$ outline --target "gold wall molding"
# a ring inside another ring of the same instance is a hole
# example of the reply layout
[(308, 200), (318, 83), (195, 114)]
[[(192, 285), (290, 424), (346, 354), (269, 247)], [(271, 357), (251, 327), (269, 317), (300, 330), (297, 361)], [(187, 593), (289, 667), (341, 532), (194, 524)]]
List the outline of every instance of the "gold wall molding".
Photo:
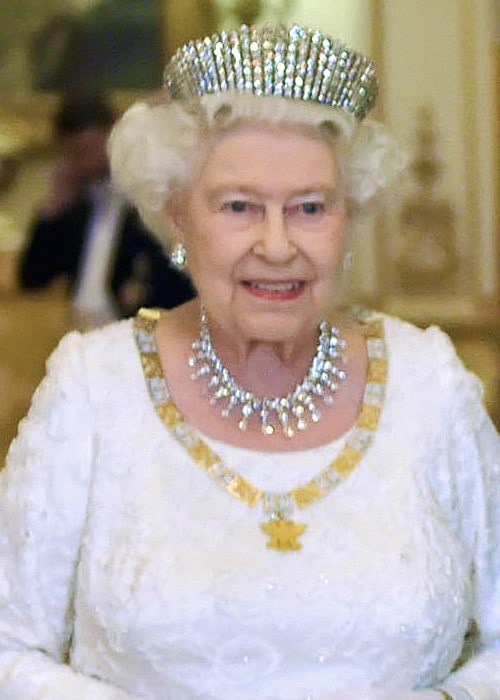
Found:
[[(494, 301), (498, 299), (500, 268), (497, 238), (498, 204), (496, 200), (498, 186), (495, 147), (498, 135), (494, 125), (498, 119), (495, 97), (495, 73), (491, 56), (494, 43), (493, 21), (489, 14), (493, 4), (488, 0), (442, 0), (438, 3), (428, 2), (415, 3), (408, 0), (371, 0), (372, 39), (375, 61), (379, 67), (382, 89), (377, 113), (411, 154), (413, 130), (419, 107), (428, 104), (435, 116), (435, 127), (438, 138), (437, 149), (443, 162), (443, 174), (436, 186), (435, 197), (448, 201), (455, 214), (454, 243), (460, 266), (459, 273), (442, 286), (447, 293)], [(397, 261), (401, 219), (398, 209), (408, 196), (411, 183), (408, 174), (401, 182), (400, 202), (394, 202), (378, 228), (378, 295), (403, 293), (387, 273)]]

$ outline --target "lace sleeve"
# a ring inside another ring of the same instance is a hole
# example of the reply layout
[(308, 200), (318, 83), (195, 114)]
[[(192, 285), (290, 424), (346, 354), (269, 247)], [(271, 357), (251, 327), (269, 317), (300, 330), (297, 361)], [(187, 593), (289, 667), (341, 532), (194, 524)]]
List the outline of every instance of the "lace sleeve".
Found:
[(92, 419), (86, 394), (82, 336), (72, 332), (62, 342), (49, 361), (47, 375), (35, 394), (28, 416), (21, 422), (18, 436), (9, 449), (6, 466), (0, 474), (0, 697), (11, 700), (23, 700), (29, 697), (45, 700), (68, 698), (79, 700), (130, 700), (131, 696), (99, 681), (77, 674), (66, 662), (72, 631), (72, 591), (78, 559), (79, 545), (85, 521), (87, 496), (92, 462)]
[(470, 542), (473, 559), (473, 573), (475, 581), (474, 618), (477, 635), (475, 651), (465, 663), (447, 679), (443, 686), (453, 695), (454, 688), (466, 690), (474, 700), (498, 700), (500, 696), (500, 438), (482, 404), (482, 387), (476, 377), (464, 369), (447, 337), (433, 328), (435, 347), (444, 359), (441, 368), (441, 380), (452, 404), (450, 408), (451, 434), (449, 463), (456, 490), (455, 506), (459, 514), (462, 536)]

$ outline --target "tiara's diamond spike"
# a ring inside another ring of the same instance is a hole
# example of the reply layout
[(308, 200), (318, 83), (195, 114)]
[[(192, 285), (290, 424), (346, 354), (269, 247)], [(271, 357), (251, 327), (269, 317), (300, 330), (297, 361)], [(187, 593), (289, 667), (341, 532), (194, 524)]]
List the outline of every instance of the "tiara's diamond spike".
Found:
[(209, 41), (205, 40), (205, 52), (207, 63), (208, 63), (214, 92), (227, 91), (227, 86), (224, 86), (225, 80), (225, 75), (220, 73), (221, 62), (216, 47), (218, 36), (214, 35)]
[(349, 82), (347, 81), (350, 57), (348, 52), (344, 49), (342, 49), (338, 58), (337, 58), (335, 70), (337, 76), (337, 80), (329, 85), (325, 101), (337, 104), (341, 107), (345, 107), (347, 103), (345, 102), (349, 92)]
[(262, 28), (262, 53), (263, 87), (263, 95), (272, 95), (274, 86), (274, 75), (275, 43), (272, 26), (268, 24)]
[(309, 50), (305, 57), (305, 78), (302, 99), (306, 101), (310, 100), (312, 97), (312, 91), (318, 67), (318, 61), (320, 48), (319, 45), (321, 38), (321, 33), (317, 31), (311, 35)]
[(243, 90), (244, 86), (243, 69), (241, 52), (240, 47), (240, 41), (238, 32), (234, 31), (229, 35), (229, 55), (234, 75), (235, 86), (237, 90)]
[(285, 49), (286, 43), (279, 37), (275, 45), (274, 81), (274, 96), (283, 96), (284, 92), (285, 64)]
[(219, 36), (218, 45), (220, 48), (221, 57), (224, 67), (225, 81), (226, 89), (229, 90), (235, 89), (236, 85), (235, 80), (235, 75), (231, 58), (231, 52), (226, 49), (230, 44), (230, 39), (228, 33), (222, 30)]
[(243, 72), (243, 89), (247, 92), (253, 93), (253, 80), (250, 50), (249, 28), (244, 24), (240, 29), (240, 48)]
[(212, 40), (214, 49), (213, 50), (219, 85), (221, 91), (228, 91), (228, 84), (225, 61), (224, 51), (224, 47), (219, 35), (213, 35)]
[(200, 81), (202, 78), (202, 69), (200, 65), (200, 60), (194, 42), (190, 43), (190, 50), (189, 54), (192, 59), (193, 63), (192, 62), (193, 70), (187, 59), (183, 64), (185, 81), (185, 88), (188, 90), (192, 89), (198, 91), (197, 94), (200, 94)]
[(285, 66), (284, 89), (283, 93), (285, 97), (293, 97), (294, 91), (295, 74), (296, 66), (296, 61), (297, 43), (298, 35), (296, 29), (298, 27), (294, 26), (290, 29), (288, 43), (285, 58)]
[(206, 37), (203, 41), (198, 43), (198, 49), (200, 57), (200, 63), (204, 70), (204, 80), (205, 78), (207, 92), (211, 93), (215, 93), (219, 92), (219, 84), (215, 60), (214, 57), (212, 42), (210, 38)]
[(294, 25), (288, 29), (282, 25), (267, 24), (259, 28), (243, 26), (238, 30), (218, 34), (186, 44), (178, 50), (166, 68), (164, 76), (165, 85), (173, 99), (183, 99), (208, 94), (235, 90), (253, 94), (281, 96), (340, 108), (360, 120), (364, 118), (375, 103), (378, 87), (374, 66), (367, 58), (316, 30), (311, 30)]
[(327, 55), (324, 49), (322, 35), (320, 34), (320, 38), (317, 49), (317, 54), (310, 57), (311, 64), (310, 65), (310, 69), (314, 76), (312, 81), (310, 97), (311, 101), (318, 101), (318, 96), (323, 78), (323, 74), (327, 61)]
[(337, 84), (338, 78), (337, 63), (338, 57), (335, 51), (335, 47), (332, 52), (331, 45), (326, 52), (325, 48), (325, 54), (326, 58), (324, 68), (322, 72), (320, 87), (318, 93), (318, 101), (324, 104), (328, 104), (327, 96), (332, 87), (335, 88)]
[(210, 87), (209, 78), (205, 61), (203, 55), (203, 43), (200, 41), (195, 42), (196, 57), (194, 65), (195, 69), (195, 76), (198, 81), (198, 94), (200, 95), (211, 92)]
[(263, 95), (262, 85), (263, 87), (263, 74), (261, 62), (261, 38), (256, 27), (254, 27), (249, 30), (249, 39), (248, 48), (250, 59), (252, 82), (252, 90), (255, 95)]
[(300, 32), (300, 37), (298, 45), (296, 72), (294, 90), (293, 96), (298, 99), (304, 99), (304, 91), (306, 83), (307, 73), (307, 61), (310, 51), (310, 45), (311, 37), (305, 30), (301, 29)]

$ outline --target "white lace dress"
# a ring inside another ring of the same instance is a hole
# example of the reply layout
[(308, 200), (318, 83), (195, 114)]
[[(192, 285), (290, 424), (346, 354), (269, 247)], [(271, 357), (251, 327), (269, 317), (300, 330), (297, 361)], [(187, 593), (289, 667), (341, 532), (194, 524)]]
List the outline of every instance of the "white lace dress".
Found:
[[(300, 550), (284, 552), (268, 548), (259, 524), (263, 513), (233, 497), (193, 460), (160, 419), (148, 393), (131, 320), (84, 335), (73, 333), (65, 338), (48, 363), (48, 373), (9, 453), (7, 467), (0, 475), (0, 700), (131, 700), (307, 700), (345, 689), (397, 700), (399, 691), (441, 685), (466, 689), (475, 700), (500, 699), (500, 569), (499, 438), (482, 408), (477, 380), (462, 368), (447, 337), (434, 327), (424, 332), (393, 318), (383, 317), (389, 364), (385, 403), (374, 438), (353, 472), (324, 498), (303, 509), (296, 518), (307, 525)], [(302, 452), (260, 453), (204, 439), (209, 446), (254, 486), (283, 492), (311, 479), (344, 448), (344, 440)], [(480, 633), (479, 646), (457, 672), (452, 672), (472, 619)]]

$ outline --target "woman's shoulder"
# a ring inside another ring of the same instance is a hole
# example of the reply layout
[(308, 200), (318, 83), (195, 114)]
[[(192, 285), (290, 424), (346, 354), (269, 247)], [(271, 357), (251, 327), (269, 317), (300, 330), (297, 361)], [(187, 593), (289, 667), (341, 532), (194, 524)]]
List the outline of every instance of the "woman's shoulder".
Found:
[(134, 341), (133, 326), (133, 319), (127, 319), (109, 324), (100, 328), (87, 331), (81, 331), (73, 330), (64, 335), (47, 360), (46, 365), (48, 375), (75, 381), (86, 384), (92, 383), (93, 379), (98, 381), (103, 372), (108, 373), (117, 373), (120, 367), (129, 366), (137, 352)]
[(134, 318), (128, 318), (128, 319), (116, 321), (95, 329), (80, 331), (71, 331), (62, 338), (57, 349), (56, 354), (60, 352), (78, 351), (84, 355), (89, 357), (94, 361), (103, 361), (111, 356), (122, 353), (127, 349), (133, 346), (133, 328)]
[(390, 353), (404, 353), (406, 357), (422, 354), (422, 360), (431, 359), (435, 362), (457, 362), (461, 365), (453, 343), (449, 336), (439, 326), (434, 324), (427, 326), (417, 325), (400, 317), (391, 315), (381, 311), (368, 311), (363, 313), (365, 319), (383, 323), (385, 340)]
[(420, 387), (422, 391), (429, 391), (434, 397), (456, 402), (472, 401), (481, 403), (483, 390), (480, 380), (464, 366), (449, 335), (436, 325), (418, 326), (402, 318), (377, 311), (371, 313), (371, 317), (377, 319), (383, 323), (390, 370), (389, 374), (397, 383), (413, 384)]
[(83, 347), (88, 351), (95, 351), (99, 352), (103, 347), (110, 348), (114, 348), (115, 346), (122, 347), (124, 343), (128, 343), (133, 337), (133, 331), (134, 317), (113, 322), (101, 327), (79, 333)]

